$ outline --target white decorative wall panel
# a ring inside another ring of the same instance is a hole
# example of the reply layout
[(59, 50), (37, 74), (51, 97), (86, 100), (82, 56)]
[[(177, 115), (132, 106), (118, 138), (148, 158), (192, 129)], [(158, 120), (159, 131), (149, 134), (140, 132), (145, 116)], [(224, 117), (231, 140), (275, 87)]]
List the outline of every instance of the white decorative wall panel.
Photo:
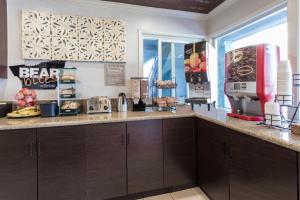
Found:
[(36, 12), (23, 11), (22, 24), (23, 35), (46, 36), (50, 36), (51, 16), (52, 15), (48, 13)]
[(79, 44), (79, 58), (77, 58), (81, 61), (104, 61), (104, 57), (105, 51), (104, 53), (103, 32), (103, 27), (104, 21), (105, 20), (101, 19), (86, 17), (80, 17), (78, 18)]
[(104, 55), (103, 40), (84, 39), (80, 39), (79, 42), (79, 60), (82, 61), (96, 61), (94, 62), (100, 61), (104, 61)]
[(26, 59), (37, 59), (60, 60), (83, 61), (110, 62), (125, 62), (125, 48), (126, 44), (125, 37), (125, 23), (119, 20), (103, 19), (88, 17), (61, 15), (28, 11), (22, 11), (22, 24), (23, 58)]
[(111, 62), (115, 62), (117, 61), (124, 62), (125, 58), (125, 29), (124, 22), (117, 20), (105, 20), (104, 23), (104, 52), (105, 52), (104, 56), (104, 60)]
[(78, 60), (78, 42), (77, 38), (65, 37), (52, 37), (52, 39), (51, 46), (52, 44), (51, 51), (51, 59), (54, 60), (69, 60), (74, 61)]
[(51, 59), (51, 52), (50, 41), (50, 37), (44, 36), (25, 35), (24, 37), (23, 35), (23, 57), (29, 59), (43, 59), (47, 60)]
[(78, 18), (79, 36), (81, 38), (90, 38), (88, 37), (97, 38), (103, 38), (103, 28), (104, 20), (102, 19), (87, 17), (80, 17)]
[(77, 40), (78, 36), (77, 24), (78, 22), (78, 17), (73, 16), (61, 15), (56, 15), (52, 14), (51, 25), (51, 32), (52, 32), (51, 36), (58, 37), (76, 38)]
[(51, 24), (51, 14), (46, 13), (28, 12), (23, 12), (22, 23), (22, 45), (23, 57), (29, 59), (51, 59), (51, 40), (50, 36), (51, 32), (50, 30)]

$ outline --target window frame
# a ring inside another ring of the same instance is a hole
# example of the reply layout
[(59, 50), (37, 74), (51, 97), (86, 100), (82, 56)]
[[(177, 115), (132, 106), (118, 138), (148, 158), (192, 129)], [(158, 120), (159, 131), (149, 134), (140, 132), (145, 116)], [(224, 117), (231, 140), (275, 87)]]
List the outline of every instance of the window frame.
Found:
[[(176, 73), (175, 70), (175, 43), (180, 43), (184, 44), (193, 43), (206, 39), (206, 37), (201, 35), (183, 34), (160, 33), (158, 32), (148, 32), (140, 30), (139, 31), (139, 66), (138, 73), (140, 77), (143, 77), (144, 71), (144, 40), (157, 40), (158, 44), (158, 80), (162, 80), (162, 43), (170, 43), (171, 45), (171, 77), (174, 82), (175, 80)], [(172, 97), (175, 97), (176, 93), (174, 89), (172, 89)], [(161, 97), (162, 95), (162, 90), (158, 90), (158, 96)]]
[[(144, 63), (143, 54), (144, 50), (143, 48), (144, 46), (143, 41), (144, 39), (155, 40), (159, 40), (162, 44), (162, 42), (177, 43), (181, 43), (185, 44), (192, 43), (202, 40), (206, 40), (208, 38), (207, 37), (202, 35), (184, 34), (165, 33), (159, 32), (151, 32), (140, 30), (138, 31), (139, 37), (139, 44), (138, 57), (139, 65), (138, 74), (141, 78), (143, 75), (143, 67)], [(158, 46), (159, 49), (162, 46)]]

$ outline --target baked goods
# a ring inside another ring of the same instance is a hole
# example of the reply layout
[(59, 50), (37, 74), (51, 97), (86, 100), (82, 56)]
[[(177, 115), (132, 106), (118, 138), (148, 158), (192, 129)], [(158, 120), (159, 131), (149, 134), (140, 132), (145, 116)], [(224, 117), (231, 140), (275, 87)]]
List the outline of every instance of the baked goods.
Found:
[(296, 135), (300, 135), (300, 124), (291, 124), (291, 133)]
[(176, 83), (175, 83), (171, 80), (157, 80), (156, 85), (157, 87), (161, 89), (166, 88), (176, 88)]
[(157, 98), (156, 101), (157, 106), (164, 108), (168, 107), (167, 106), (167, 103), (166, 98)]
[(66, 101), (61, 105), (61, 109), (66, 110), (72, 109), (72, 110), (80, 108), (80, 103), (73, 101)]
[(155, 102), (155, 104), (159, 107), (163, 108), (172, 107), (176, 107), (176, 98), (174, 97), (164, 97), (160, 98), (157, 98)]
[(75, 81), (75, 76), (74, 75), (70, 75), (66, 74), (68, 75), (62, 75), (61, 80), (64, 81)]
[(166, 99), (168, 107), (175, 107), (176, 105), (176, 98), (174, 97), (167, 97)]
[(70, 97), (75, 97), (76, 91), (74, 87), (69, 87), (67, 88), (63, 88), (60, 90), (60, 94), (63, 98)]

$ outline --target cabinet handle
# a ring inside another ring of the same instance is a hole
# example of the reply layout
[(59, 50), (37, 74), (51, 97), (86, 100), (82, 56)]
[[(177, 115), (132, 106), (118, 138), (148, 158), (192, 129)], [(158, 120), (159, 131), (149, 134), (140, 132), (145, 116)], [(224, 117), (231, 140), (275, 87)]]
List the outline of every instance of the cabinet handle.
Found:
[(37, 144), (37, 155), (40, 156), (41, 154), (41, 143), (39, 141)]
[(223, 152), (226, 157), (227, 155), (227, 146), (226, 142), (223, 142)]
[(128, 133), (127, 136), (127, 144), (130, 144), (130, 133)]
[(223, 144), (224, 151), (224, 155), (227, 156), (230, 160), (232, 158), (231, 145), (225, 142)]
[(124, 143), (125, 137), (124, 139), (124, 134), (122, 134), (122, 145), (126, 144)]
[(33, 157), (33, 149), (34, 143), (32, 141), (30, 144), (30, 157)]
[(228, 155), (231, 160), (232, 158), (232, 146), (231, 145), (227, 145), (229, 146), (228, 149)]

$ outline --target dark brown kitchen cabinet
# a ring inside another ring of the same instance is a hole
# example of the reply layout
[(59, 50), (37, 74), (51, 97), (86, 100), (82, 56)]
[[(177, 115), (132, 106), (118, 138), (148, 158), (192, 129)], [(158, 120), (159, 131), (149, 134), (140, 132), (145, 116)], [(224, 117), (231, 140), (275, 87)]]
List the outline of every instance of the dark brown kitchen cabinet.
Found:
[(198, 184), (209, 197), (214, 200), (229, 200), (229, 182), (228, 159), (229, 141), (229, 137), (228, 130), (225, 128), (209, 122), (199, 119), (197, 128), (198, 130)]
[(35, 129), (25, 129), (21, 130), (1, 131), (0, 134), (0, 200), (37, 200), (37, 173), (35, 149), (36, 137), (36, 133)]
[(162, 125), (162, 120), (148, 120), (150, 121), (145, 121), (127, 122), (127, 153), (128, 187), (128, 193), (130, 194), (154, 190), (163, 188), (163, 158)]
[(298, 159), (297, 160), (298, 164), (297, 162), (298, 172), (298, 199), (300, 199), (300, 183), (299, 185), (300, 181), (300, 154), (298, 151), (297, 153), (298, 155), (297, 154)]
[(65, 127), (45, 128), (37, 129), (38, 178), (38, 200), (85, 200), (86, 194), (85, 173), (86, 175), (85, 158), (85, 141), (84, 126), (63, 126)]
[(6, 0), (0, 0), (0, 41), (0, 78), (7, 78), (7, 68), (8, 63), (7, 59), (8, 55), (7, 38), (7, 4)]
[(248, 136), (238, 133), (234, 133), (230, 135), (231, 148), (230, 157), (230, 199), (233, 200), (291, 200), (297, 200), (297, 153), (291, 150)]
[(195, 183), (196, 175), (195, 161), (196, 157), (195, 150), (196, 152), (195, 145), (196, 144), (195, 137), (195, 129), (194, 118), (175, 118), (173, 119), (167, 119), (163, 120), (163, 133), (164, 155), (164, 186), (167, 187), (186, 185)]
[(108, 124), (98, 124), (85, 126), (85, 137), (86, 159), (86, 176), (87, 196), (86, 200), (93, 200), (106, 199), (127, 195), (126, 172), (126, 123), (110, 123)]

